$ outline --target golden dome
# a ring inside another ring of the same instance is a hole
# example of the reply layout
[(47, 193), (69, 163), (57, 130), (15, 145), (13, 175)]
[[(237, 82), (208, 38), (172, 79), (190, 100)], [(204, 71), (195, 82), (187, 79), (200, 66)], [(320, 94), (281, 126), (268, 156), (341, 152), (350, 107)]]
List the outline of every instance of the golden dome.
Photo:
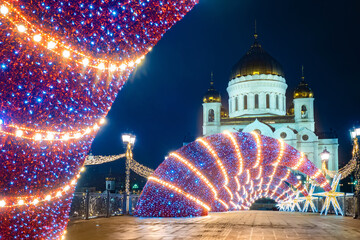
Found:
[(231, 75), (231, 80), (242, 76), (253, 75), (265, 74), (283, 76), (284, 78), (284, 73), (281, 64), (263, 49), (257, 40), (257, 34), (255, 34), (255, 41), (248, 52), (240, 60), (237, 64), (233, 67)]
[[(206, 103), (221, 102), (221, 97), (219, 92), (215, 89), (213, 85), (214, 85), (213, 79), (212, 79), (210, 83), (210, 88), (208, 90), (205, 94), (204, 99), (203, 97), (203, 102)], [(213, 78), (213, 74), (212, 77)]]
[(295, 89), (293, 97), (294, 99), (301, 98), (313, 98), (314, 96), (313, 92), (306, 82), (305, 81), (304, 77), (302, 77), (302, 79), (300, 83), (296, 89)]

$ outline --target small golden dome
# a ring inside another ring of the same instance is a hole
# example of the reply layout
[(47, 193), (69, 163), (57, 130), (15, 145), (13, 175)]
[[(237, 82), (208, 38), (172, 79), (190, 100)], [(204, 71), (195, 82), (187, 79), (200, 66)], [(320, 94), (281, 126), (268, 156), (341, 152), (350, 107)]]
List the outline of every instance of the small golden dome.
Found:
[(313, 98), (314, 96), (313, 92), (306, 82), (305, 81), (303, 76), (302, 79), (300, 83), (296, 89), (295, 89), (293, 97), (294, 99), (301, 98)]
[(205, 94), (204, 99), (203, 97), (203, 102), (206, 103), (221, 102), (221, 97), (219, 92), (213, 87), (214, 83), (212, 79), (210, 83), (210, 88), (208, 90)]

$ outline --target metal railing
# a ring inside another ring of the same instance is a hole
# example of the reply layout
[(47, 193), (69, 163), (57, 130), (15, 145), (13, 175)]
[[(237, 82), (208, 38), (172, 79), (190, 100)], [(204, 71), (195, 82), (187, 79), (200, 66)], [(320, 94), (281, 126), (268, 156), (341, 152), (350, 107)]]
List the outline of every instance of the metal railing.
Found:
[[(74, 195), (70, 212), (70, 219), (88, 219), (100, 217), (108, 217), (122, 215), (125, 213), (125, 194), (103, 193), (92, 193), (88, 192), (82, 193), (77, 192)], [(132, 214), (136, 206), (138, 200), (140, 195), (134, 194), (130, 194), (130, 214)]]
[[(344, 216), (354, 216), (355, 210), (354, 212), (355, 200), (353, 194), (349, 194), (339, 197), (337, 197), (338, 202), (341, 208), (344, 212)], [(314, 203), (319, 213), (320, 212), (321, 212), (325, 199), (326, 198), (320, 197), (316, 198), (318, 199), (314, 199)], [(329, 214), (335, 214), (333, 207), (330, 207), (328, 213)], [(304, 202), (303, 202), (299, 204), (303, 209)], [(308, 212), (312, 212), (310, 206)]]

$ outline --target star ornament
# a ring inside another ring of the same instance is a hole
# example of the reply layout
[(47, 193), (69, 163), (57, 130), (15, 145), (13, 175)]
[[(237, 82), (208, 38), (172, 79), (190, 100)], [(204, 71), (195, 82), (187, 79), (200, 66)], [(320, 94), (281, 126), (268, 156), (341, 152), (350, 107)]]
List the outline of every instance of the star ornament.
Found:
[(299, 197), (300, 191), (298, 191), (296, 192), (296, 196), (295, 198), (291, 200), (291, 211), (294, 212), (296, 210), (295, 207), (301, 212), (302, 211), (301, 207), (299, 203), (305, 200), (303, 200), (303, 199)]
[(312, 212), (317, 212), (317, 209), (313, 201), (313, 200), (317, 198), (312, 196), (314, 196), (315, 185), (311, 185), (310, 190), (306, 189), (308, 190), (308, 196), (301, 197), (300, 199), (305, 200), (303, 211), (304, 212), (308, 212), (308, 209), (310, 205)]
[(331, 205), (333, 206), (335, 213), (337, 216), (340, 212), (341, 215), (345, 215), (344, 214), (337, 200), (337, 197), (342, 196), (344, 196), (344, 193), (340, 192), (336, 192), (339, 182), (341, 178), (341, 174), (334, 176), (333, 181), (331, 187), (332, 189), (328, 192), (324, 192), (315, 194), (315, 195), (320, 196), (326, 197), (321, 212), (321, 216), (325, 210), (325, 214), (326, 216)]

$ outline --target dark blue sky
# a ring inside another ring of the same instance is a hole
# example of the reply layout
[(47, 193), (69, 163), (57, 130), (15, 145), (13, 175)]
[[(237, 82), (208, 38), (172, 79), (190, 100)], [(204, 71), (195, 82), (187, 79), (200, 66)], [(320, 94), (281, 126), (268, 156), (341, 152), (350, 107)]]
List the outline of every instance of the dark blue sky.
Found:
[[(211, 71), (214, 71), (215, 87), (222, 93), (223, 101), (227, 108), (227, 89), (231, 67), (246, 53), (253, 41), (254, 20), (257, 19), (260, 42), (264, 48), (284, 66), (288, 87), (287, 96), (290, 103), (293, 90), (298, 85), (301, 74), (301, 65), (305, 65), (305, 76), (315, 95), (316, 120), (318, 130), (327, 132), (331, 128), (336, 130), (339, 136), (340, 150), (340, 161), (348, 160), (351, 147), (348, 131), (360, 117), (360, 52), (358, 28), (360, 21), (360, 8), (356, 0), (335, 1), (315, 0), (292, 1), (288, 0), (200, 0), (199, 4), (181, 21), (165, 34), (163, 38), (146, 58), (145, 62), (139, 67), (120, 92), (108, 116), (108, 124), (100, 130), (92, 146), (92, 154), (116, 154), (124, 152), (121, 140), (121, 133), (131, 131), (137, 136), (134, 152), (136, 160), (155, 169), (168, 153), (181, 147), (185, 135), (199, 136), (201, 132), (202, 98), (209, 85)], [(87, 178), (102, 180), (111, 167), (116, 175), (121, 175), (121, 161), (92, 168), (85, 174)]]

